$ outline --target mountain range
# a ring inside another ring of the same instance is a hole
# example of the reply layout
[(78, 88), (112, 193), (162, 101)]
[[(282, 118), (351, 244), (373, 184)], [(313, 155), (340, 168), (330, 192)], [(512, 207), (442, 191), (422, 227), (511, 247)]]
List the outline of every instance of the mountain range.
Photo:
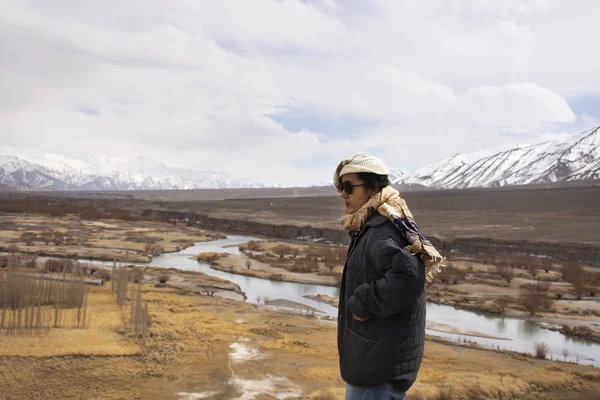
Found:
[(511, 185), (538, 184), (590, 180), (600, 180), (600, 126), (587, 131), (558, 140), (548, 141), (532, 145), (511, 147), (496, 151), (490, 150), (464, 154), (458, 154), (418, 169), (391, 182), (395, 184), (414, 184), (437, 188), (456, 189), (479, 187), (499, 187)]
[(49, 191), (68, 190), (168, 190), (236, 188), (259, 188), (267, 186), (245, 178), (235, 178), (226, 173), (218, 171), (200, 171), (174, 167), (146, 158), (127, 159), (92, 155), (85, 161), (53, 153), (47, 153), (34, 149), (22, 149), (6, 146), (0, 146), (0, 187), (22, 190), (45, 190)]
[[(54, 153), (47, 153), (34, 149), (21, 149), (8, 146), (0, 146), (0, 190), (144, 190), (248, 188), (280, 187), (274, 184), (268, 185), (244, 178), (236, 178), (221, 171), (200, 171), (170, 166), (155, 160), (140, 157), (131, 159), (89, 155), (85, 160), (77, 159)], [(498, 150), (486, 150), (473, 153), (458, 154), (410, 172), (397, 168), (390, 168), (390, 181), (397, 185), (419, 185), (435, 188), (456, 189), (545, 183), (600, 180), (600, 126), (576, 135), (571, 135), (563, 139), (524, 146), (511, 146)], [(330, 186), (332, 181), (324, 181), (312, 186)]]

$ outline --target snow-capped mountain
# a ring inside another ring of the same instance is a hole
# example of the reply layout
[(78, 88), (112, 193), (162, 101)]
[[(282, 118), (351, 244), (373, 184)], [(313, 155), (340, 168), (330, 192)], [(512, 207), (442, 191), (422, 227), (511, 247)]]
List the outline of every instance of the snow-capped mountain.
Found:
[[(408, 174), (407, 170), (400, 168), (401, 169), (395, 168), (389, 168), (390, 172), (389, 177), (390, 182), (397, 182), (401, 180), (402, 178)], [(312, 187), (326, 187), (333, 186), (333, 179), (328, 179), (330, 180), (323, 180), (310, 186)]]
[(405, 178), (404, 177), (408, 175), (408, 171), (402, 168), (389, 168), (390, 173), (388, 175), (390, 182), (396, 182), (400, 181)]
[(185, 189), (230, 188), (253, 188), (266, 187), (262, 184), (248, 179), (236, 179), (223, 172), (213, 171), (197, 171), (189, 169), (171, 167), (156, 161), (142, 158), (130, 159), (121, 159), (99, 156), (91, 156), (85, 161), (53, 153), (46, 153), (33, 149), (20, 149), (8, 146), (0, 146), (0, 185), (23, 190), (162, 190)]
[(495, 187), (500, 186), (573, 181), (580, 180), (600, 180), (600, 126), (587, 131), (559, 140), (545, 142), (537, 144), (464, 154), (458, 154), (435, 163), (421, 168), (393, 182), (397, 184), (418, 184), (431, 187), (446, 188)]

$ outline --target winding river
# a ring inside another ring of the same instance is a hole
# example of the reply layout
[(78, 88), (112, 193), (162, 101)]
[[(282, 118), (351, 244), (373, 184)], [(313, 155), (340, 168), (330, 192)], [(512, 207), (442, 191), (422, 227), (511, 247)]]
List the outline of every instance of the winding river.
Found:
[[(568, 351), (567, 360), (592, 365), (600, 365), (600, 344), (585, 340), (570, 338), (558, 332), (551, 331), (529, 321), (483, 313), (461, 310), (449, 306), (427, 303), (427, 320), (431, 323), (442, 324), (464, 330), (475, 331), (496, 339), (427, 330), (429, 335), (442, 337), (454, 341), (470, 341), (489, 347), (529, 353), (533, 353), (535, 344), (541, 342), (547, 343), (549, 349), (548, 355), (563, 360), (563, 349)], [(338, 289), (331, 286), (273, 281), (224, 272), (211, 269), (209, 264), (197, 262), (194, 258), (200, 252), (220, 252), (232, 254), (240, 254), (238, 246), (251, 240), (264, 240), (250, 236), (228, 235), (228, 238), (209, 242), (200, 242), (193, 246), (176, 253), (170, 253), (155, 257), (150, 264), (145, 265), (176, 268), (182, 270), (197, 271), (236, 283), (246, 293), (248, 302), (258, 304), (270, 299), (285, 299), (310, 306), (332, 316), (337, 316), (337, 308), (305, 298), (304, 295), (326, 294), (332, 296), (338, 296)]]

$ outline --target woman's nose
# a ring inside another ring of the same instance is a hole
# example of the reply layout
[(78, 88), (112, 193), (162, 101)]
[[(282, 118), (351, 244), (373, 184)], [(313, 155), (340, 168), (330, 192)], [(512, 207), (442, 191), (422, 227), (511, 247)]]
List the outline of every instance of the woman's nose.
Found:
[(348, 198), (348, 194), (344, 191), (342, 189), (342, 192), (340, 194), (342, 198), (346, 199)]

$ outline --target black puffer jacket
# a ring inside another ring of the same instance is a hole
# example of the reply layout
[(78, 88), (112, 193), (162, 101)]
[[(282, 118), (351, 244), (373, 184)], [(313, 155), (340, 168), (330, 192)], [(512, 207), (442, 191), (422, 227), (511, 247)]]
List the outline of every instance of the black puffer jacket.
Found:
[[(353, 235), (344, 270), (340, 291), (338, 321), (338, 346), (341, 375), (346, 382), (356, 386), (376, 386), (388, 382), (399, 391), (407, 391), (416, 379), (423, 355), (426, 317), (425, 280), (424, 265), (420, 260), (403, 249), (408, 244), (393, 224), (382, 215), (375, 213), (358, 234)], [(366, 322), (359, 322), (353, 318), (353, 314), (360, 318), (371, 317)]]

